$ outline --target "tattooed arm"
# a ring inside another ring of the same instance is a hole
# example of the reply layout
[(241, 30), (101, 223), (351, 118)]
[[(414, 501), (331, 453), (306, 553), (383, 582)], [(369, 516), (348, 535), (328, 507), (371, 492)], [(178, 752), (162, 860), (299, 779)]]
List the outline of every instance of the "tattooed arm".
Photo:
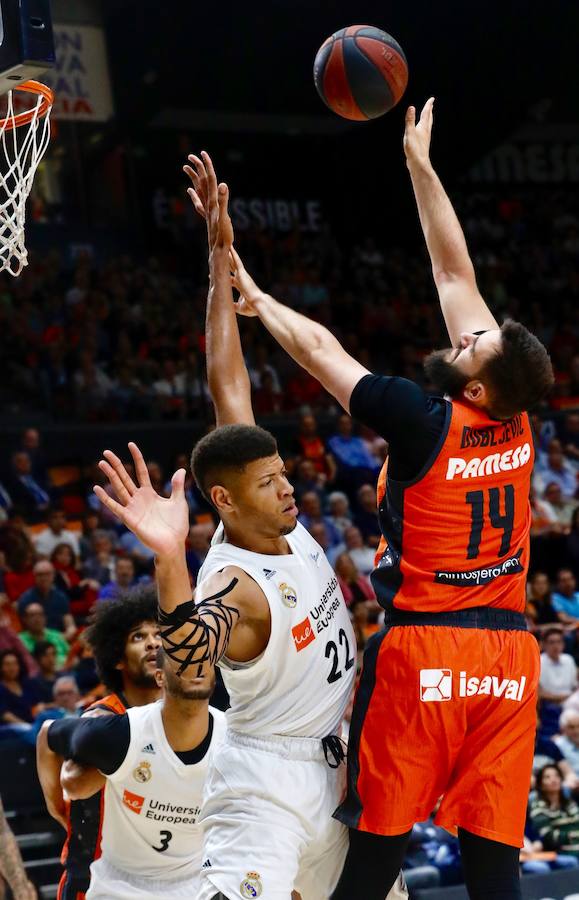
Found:
[(148, 547), (155, 552), (162, 638), (167, 654), (181, 673), (193, 665), (201, 673), (216, 663), (224, 653), (235, 661), (247, 661), (257, 656), (265, 649), (270, 633), (269, 605), (262, 591), (246, 573), (235, 567), (228, 567), (206, 579), (193, 600), (185, 554), (185, 542), (189, 528), (187, 504), (184, 495), (184, 470), (180, 470), (173, 476), (171, 498), (162, 498), (153, 490), (142, 454), (135, 444), (128, 444), (135, 465), (136, 483), (131, 477), (119, 458), (110, 451), (105, 451), (99, 466), (108, 477), (118, 499), (113, 499), (100, 487), (95, 487), (95, 492), (103, 504)]
[(16, 900), (33, 900), (37, 895), (34, 887), (27, 877), (17, 843), (6, 819), (1, 801), (0, 802), (0, 873), (8, 883)]

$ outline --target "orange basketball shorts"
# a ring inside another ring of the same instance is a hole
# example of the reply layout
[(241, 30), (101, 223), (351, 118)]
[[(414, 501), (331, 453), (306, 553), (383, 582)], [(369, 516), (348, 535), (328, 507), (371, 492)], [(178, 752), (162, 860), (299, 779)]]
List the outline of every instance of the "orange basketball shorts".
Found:
[[(522, 845), (533, 758), (536, 721), (536, 694), (540, 667), (538, 646), (519, 613), (485, 608), (428, 617), (428, 621), (455, 622), (464, 624), (397, 624), (393, 624), (369, 640), (352, 716), (348, 757), (348, 793), (335, 815), (345, 824), (356, 829), (383, 835), (404, 834), (415, 822), (427, 820), (442, 797), (435, 822), (453, 833), (459, 826), (477, 835), (515, 846)], [(421, 621), (421, 614), (409, 614), (410, 621)]]

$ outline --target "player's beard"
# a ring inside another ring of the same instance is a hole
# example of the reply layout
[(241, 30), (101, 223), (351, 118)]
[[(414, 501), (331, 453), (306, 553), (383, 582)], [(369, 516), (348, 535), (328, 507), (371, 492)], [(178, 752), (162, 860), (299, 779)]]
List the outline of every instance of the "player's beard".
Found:
[(432, 385), (437, 393), (455, 398), (460, 395), (472, 377), (466, 375), (452, 363), (448, 361), (449, 349), (434, 351), (427, 356), (423, 363), (424, 371), (428, 380)]
[(194, 701), (205, 700), (211, 697), (215, 688), (215, 675), (205, 684), (197, 686), (191, 685), (166, 666), (164, 669), (165, 690), (174, 698)]
[(281, 527), (280, 532), (279, 531), (280, 536), (285, 536), (293, 532), (297, 526), (297, 518), (292, 525), (285, 525)]
[(131, 681), (135, 687), (143, 689), (153, 689), (157, 687), (157, 684), (154, 672), (149, 672), (145, 667), (149, 664), (145, 661), (143, 661), (138, 671), (129, 673)]

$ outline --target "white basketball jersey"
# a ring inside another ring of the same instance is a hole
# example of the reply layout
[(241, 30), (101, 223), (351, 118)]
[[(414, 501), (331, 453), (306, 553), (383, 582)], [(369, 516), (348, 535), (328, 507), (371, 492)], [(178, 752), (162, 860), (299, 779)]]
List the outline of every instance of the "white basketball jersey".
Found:
[(265, 736), (280, 735), (321, 738), (338, 732), (354, 681), (356, 669), (356, 643), (348, 611), (336, 576), (320, 546), (300, 523), (286, 538), (292, 552), (287, 555), (266, 555), (244, 550), (225, 541), (223, 529), (219, 528), (198, 577), (198, 583), (227, 566), (236, 565), (254, 580), (266, 596), (271, 612), (271, 633), (267, 647), (260, 657), (249, 663), (239, 663), (223, 658), (220, 663), (225, 685), (230, 695), (231, 707), (226, 713), (228, 727), (235, 731)]
[(202, 862), (202, 830), (198, 822), (206, 774), (216, 747), (222, 742), (225, 732), (225, 715), (220, 711), (209, 707), (213, 720), (213, 730), (209, 750), (197, 764), (187, 765), (178, 758), (167, 742), (161, 716), (162, 702), (158, 702), (140, 707), (130, 708), (127, 713), (130, 724), (130, 745), (124, 761), (117, 771), (107, 777), (104, 800), (104, 818), (102, 832), (102, 854), (104, 859), (118, 869), (142, 878), (191, 879), (199, 873)]

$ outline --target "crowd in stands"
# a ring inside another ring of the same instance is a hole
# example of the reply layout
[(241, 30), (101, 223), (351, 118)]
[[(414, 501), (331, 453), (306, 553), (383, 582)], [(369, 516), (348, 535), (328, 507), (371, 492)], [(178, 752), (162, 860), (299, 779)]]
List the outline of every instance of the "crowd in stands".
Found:
[[(528, 324), (549, 347), (557, 374), (552, 400), (534, 418), (537, 456), (532, 489), (532, 555), (526, 616), (542, 651), (537, 740), (522, 868), (529, 873), (579, 865), (579, 480), (579, 224), (568, 198), (546, 192), (542, 197), (468, 196), (460, 210), (482, 290), (500, 317), (510, 314)], [(211, 403), (205, 378), (203, 325), (206, 293), (202, 278), (167, 272), (155, 258), (140, 266), (123, 257), (96, 268), (81, 256), (71, 276), (64, 274), (56, 253), (33, 263), (18, 280), (2, 283), (0, 293), (0, 349), (4, 363), (0, 402), (7, 409), (44, 409), (55, 419), (97, 422), (192, 419), (210, 425)], [(16, 450), (0, 460), (0, 740), (9, 737), (32, 743), (45, 718), (77, 715), (103, 691), (83, 630), (95, 604), (116, 599), (135, 585), (155, 578), (152, 553), (114, 520), (91, 490), (100, 475), (94, 465), (80, 470), (72, 499), (48, 465), (41, 433), (27, 427)], [(321, 387), (274, 346), (254, 319), (241, 321), (256, 414), (271, 421), (291, 413), (296, 424), (287, 463), (302, 521), (329, 556), (352, 614), (360, 649), (382, 621), (369, 577), (380, 535), (375, 498), (376, 477), (388, 453), (386, 442), (341, 413)], [(448, 343), (424, 258), (414, 250), (379, 248), (370, 238), (361, 242), (347, 258), (327, 228), (316, 234), (292, 233), (274, 241), (263, 233), (245, 233), (240, 245), (247, 265), (271, 292), (334, 328), (349, 351), (373, 370), (399, 374), (424, 382), (421, 361), (428, 349)], [(411, 885), (451, 885), (462, 880), (457, 841), (430, 820), (415, 826), (406, 865)], [(216, 527), (213, 515), (190, 476), (185, 484), (191, 523), (186, 556), (193, 586)], [(179, 457), (146, 463), (154, 489), (167, 496), (173, 470), (188, 466), (187, 446)], [(202, 250), (192, 255), (201, 273)]]

